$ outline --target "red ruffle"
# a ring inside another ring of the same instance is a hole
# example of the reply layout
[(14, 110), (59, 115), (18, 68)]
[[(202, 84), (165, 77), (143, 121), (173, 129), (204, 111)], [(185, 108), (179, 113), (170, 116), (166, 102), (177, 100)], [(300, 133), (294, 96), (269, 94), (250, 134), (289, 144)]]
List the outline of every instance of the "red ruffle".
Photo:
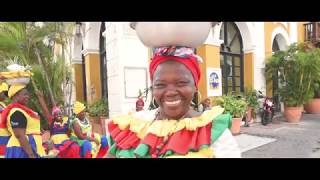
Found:
[(212, 123), (210, 123), (205, 126), (197, 128), (195, 131), (192, 131), (184, 129), (176, 132), (169, 136), (167, 140), (164, 139), (164, 137), (159, 137), (156, 135), (151, 133), (147, 134), (141, 141), (137, 136), (136, 133), (132, 132), (127, 128), (121, 131), (118, 126), (111, 121), (108, 125), (109, 130), (111, 136), (116, 143), (117, 144), (117, 148), (121, 149), (125, 149), (136, 148), (139, 144), (139, 143), (148, 145), (150, 148), (148, 153), (154, 157), (163, 154), (169, 150), (170, 150), (178, 154), (187, 154), (190, 149), (199, 150), (201, 145), (210, 145), (211, 139), (211, 131)]
[(113, 140), (117, 145), (117, 148), (122, 149), (127, 149), (136, 148), (140, 142), (140, 140), (136, 134), (136, 133), (133, 132), (129, 130), (129, 127), (123, 130), (120, 129), (117, 125), (112, 122), (111, 121), (108, 125), (108, 128), (111, 136)]
[(5, 109), (1, 114), (2, 118), (1, 116), (0, 128), (5, 128), (7, 127), (6, 122), (7, 124), (7, 117), (9, 113), (11, 110), (11, 109), (15, 108), (19, 108), (26, 112), (29, 116), (34, 118), (38, 120), (40, 120), (38, 115), (33, 111), (29, 108), (25, 106), (18, 103), (13, 103), (9, 105)]
[(166, 151), (171, 150), (179, 154), (186, 154), (188, 153), (190, 149), (198, 150), (199, 149), (201, 145), (210, 145), (211, 139), (211, 131), (212, 123), (209, 123), (209, 124), (203, 127), (201, 127), (194, 131), (190, 131), (185, 129), (180, 130), (169, 136), (167, 142), (163, 142), (163, 137), (159, 137), (153, 134), (149, 134), (143, 139), (141, 143), (146, 144), (150, 146), (150, 154), (154, 154), (158, 149), (158, 154), (164, 154)]

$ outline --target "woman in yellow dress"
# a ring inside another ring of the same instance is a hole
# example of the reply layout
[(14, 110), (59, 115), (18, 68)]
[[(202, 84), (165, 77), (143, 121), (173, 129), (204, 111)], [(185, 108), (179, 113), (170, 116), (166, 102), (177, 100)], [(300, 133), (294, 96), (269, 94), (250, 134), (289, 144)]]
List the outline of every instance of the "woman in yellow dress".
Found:
[(42, 140), (40, 128), (40, 118), (38, 114), (26, 106), (29, 99), (29, 93), (26, 88), (26, 84), (15, 84), (10, 86), (8, 93), (9, 98), (11, 98), (12, 102), (2, 113), (2, 118), (1, 125), (6, 126), (11, 134), (6, 149), (5, 158), (38, 158), (44, 156), (45, 154), (44, 148), (42, 146)]
[(107, 152), (108, 148), (108, 145), (106, 136), (102, 136), (96, 133), (93, 133), (92, 128), (92, 126), (86, 116), (85, 108), (86, 109), (85, 105), (77, 101), (74, 105), (74, 107), (73, 111), (75, 115), (75, 116), (71, 121), (70, 125), (72, 131), (70, 139), (77, 142), (80, 146), (81, 147), (81, 151), (80, 153), (82, 158), (101, 158), (105, 156)]
[[(10, 134), (6, 127), (4, 125), (3, 128), (0, 124), (0, 158), (3, 158), (5, 154), (6, 146), (10, 136)], [(1, 115), (3, 111), (6, 107), (6, 105), (4, 101), (7, 97), (8, 89), (8, 85), (4, 82), (3, 81), (0, 85), (0, 123), (1, 121)]]

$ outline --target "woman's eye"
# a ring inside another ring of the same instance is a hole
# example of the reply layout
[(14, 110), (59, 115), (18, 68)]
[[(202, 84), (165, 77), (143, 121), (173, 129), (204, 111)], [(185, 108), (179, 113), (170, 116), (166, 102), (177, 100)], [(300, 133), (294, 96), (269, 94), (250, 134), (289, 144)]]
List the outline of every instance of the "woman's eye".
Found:
[(154, 85), (154, 88), (161, 88), (165, 87), (165, 84), (159, 83), (158, 83)]
[(184, 86), (188, 84), (189, 83), (185, 81), (181, 81), (176, 84), (179, 86)]

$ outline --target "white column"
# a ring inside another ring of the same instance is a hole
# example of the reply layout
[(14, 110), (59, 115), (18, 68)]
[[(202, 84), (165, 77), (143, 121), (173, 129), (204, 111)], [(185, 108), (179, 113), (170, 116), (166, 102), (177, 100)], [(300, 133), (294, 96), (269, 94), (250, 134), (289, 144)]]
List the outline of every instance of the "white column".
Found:
[(254, 88), (261, 91), (265, 93), (266, 91), (266, 80), (264, 76), (265, 66), (265, 39), (264, 22), (255, 22), (254, 26), (253, 35), (253, 39), (254, 64)]
[(297, 42), (298, 37), (297, 26), (297, 22), (290, 22), (290, 37), (291, 43)]

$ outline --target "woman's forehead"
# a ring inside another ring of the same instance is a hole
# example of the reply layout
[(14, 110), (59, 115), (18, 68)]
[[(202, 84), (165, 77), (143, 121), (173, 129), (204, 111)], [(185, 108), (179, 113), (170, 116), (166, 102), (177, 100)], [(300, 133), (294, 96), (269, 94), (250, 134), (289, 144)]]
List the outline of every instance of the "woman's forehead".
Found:
[(189, 69), (184, 65), (178, 62), (172, 63), (172, 61), (169, 61), (169, 63), (161, 63), (156, 69), (154, 74), (154, 78), (155, 80), (159, 78), (160, 77), (164, 77), (169, 75), (171, 76), (173, 75), (177, 77), (181, 77), (192, 78), (192, 75)]

